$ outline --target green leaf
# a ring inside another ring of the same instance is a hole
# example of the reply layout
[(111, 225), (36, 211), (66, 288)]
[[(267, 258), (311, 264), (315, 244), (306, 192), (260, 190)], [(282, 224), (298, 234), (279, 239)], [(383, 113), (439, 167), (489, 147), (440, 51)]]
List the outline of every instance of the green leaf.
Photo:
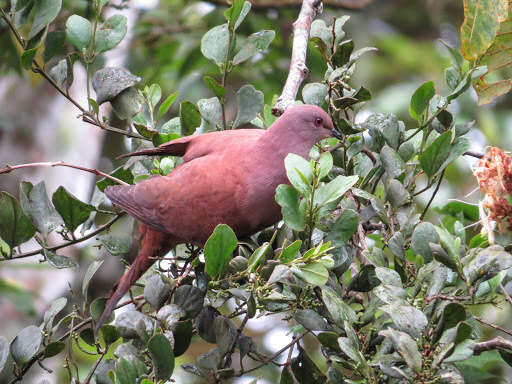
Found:
[(409, 108), (410, 116), (422, 123), (423, 121), (423, 117), (429, 105), (430, 100), (434, 97), (435, 93), (434, 83), (430, 81), (425, 83), (416, 90), (411, 99), (411, 102)]
[(30, 217), (37, 230), (45, 237), (46, 237), (56, 228), (64, 224), (62, 219), (57, 212), (48, 198), (44, 181), (34, 186), (29, 182), (22, 182), (20, 186), (20, 204), (24, 214)]
[(0, 236), (11, 249), (19, 245), (32, 238), (35, 233), (36, 229), (28, 217), (23, 213), (20, 205), (15, 198), (6, 192), (0, 192)]
[(115, 365), (116, 380), (116, 384), (136, 384), (138, 378), (146, 373), (146, 368), (145, 363), (132, 355), (121, 356), (116, 362)]
[(282, 184), (277, 187), (275, 198), (276, 202), (281, 206), (283, 219), (288, 227), (297, 231), (302, 231), (305, 227), (305, 211), (300, 208), (298, 192), (292, 187), (288, 185)]
[(449, 357), (442, 361), (446, 363), (451, 363), (460, 361), (464, 361), (473, 355), (473, 352), (476, 345), (476, 341), (468, 339), (463, 341), (459, 344), (456, 345), (454, 350)]
[(251, 7), (250, 1), (238, 0), (234, 0), (231, 7), (226, 10), (224, 14), (225, 17), (228, 22), (231, 29), (236, 30), (245, 17), (249, 11)]
[(301, 347), (299, 350), (299, 355), (291, 360), (291, 366), (290, 366), (296, 381), (293, 380), (288, 369), (282, 369), (280, 381), (279, 384), (296, 384), (296, 382), (303, 384), (326, 384), (326, 377), (313, 361)]
[(361, 292), (369, 292), (374, 288), (381, 284), (381, 282), (376, 275), (375, 270), (375, 265), (368, 264), (363, 266), (358, 274), (353, 277), (347, 287), (348, 290), (356, 291)]
[(201, 123), (201, 115), (197, 107), (190, 101), (183, 101), (180, 105), (179, 115), (180, 115), (181, 132), (183, 136), (188, 136), (194, 133), (197, 127), (199, 127)]
[(225, 96), (226, 90), (224, 87), (219, 84), (218, 84), (216, 80), (210, 76), (204, 76), (203, 80), (206, 85), (214, 94), (216, 96), (220, 99), (221, 99)]
[(175, 343), (173, 351), (175, 357), (181, 356), (182, 354), (186, 352), (190, 344), (193, 333), (193, 329), (192, 322), (191, 320), (182, 322), (177, 323), (176, 328), (173, 333), (175, 339)]
[(234, 232), (227, 224), (219, 224), (214, 230), (212, 234), (207, 241), (204, 248), (205, 261), (206, 265), (205, 269), (208, 274), (213, 278), (221, 277), (226, 272), (229, 262), (232, 258), (233, 252), (238, 245), (238, 241)]
[(345, 209), (340, 216), (339, 216), (331, 227), (328, 235), (326, 240), (339, 241), (344, 243), (352, 238), (356, 231), (359, 221), (359, 217), (358, 213), (351, 209)]
[(52, 201), (55, 207), (63, 219), (67, 228), (72, 232), (81, 224), (85, 222), (93, 211), (95, 211), (95, 207), (91, 205), (82, 202), (68, 192), (65, 188), (61, 186), (57, 190), (52, 197)]
[(294, 274), (308, 283), (315, 286), (323, 286), (327, 282), (329, 275), (328, 271), (322, 263), (318, 262), (311, 262), (311, 263), (298, 267), (291, 267)]
[(263, 244), (263, 245), (256, 249), (250, 257), (248, 261), (248, 270), (249, 272), (253, 272), (259, 264), (263, 261), (266, 254), (271, 247), (270, 248), (270, 243), (267, 242)]
[(448, 131), (439, 136), (431, 145), (426, 148), (424, 152), (420, 156), (420, 163), (427, 176), (431, 177), (435, 175), (441, 168), (443, 164), (448, 158), (450, 154), (451, 147), (450, 145), (452, 137), (452, 132)]
[(237, 93), (236, 97), (237, 99), (237, 114), (235, 120), (233, 124), (233, 128), (239, 127), (239, 126), (247, 123), (254, 119), (263, 108), (264, 102), (264, 97), (262, 91), (256, 90), (254, 86), (250, 84), (248, 84), (241, 87)]
[(237, 65), (245, 61), (251, 57), (266, 50), (275, 37), (275, 32), (272, 30), (264, 30), (252, 34), (248, 37), (244, 44), (236, 54), (233, 59), (233, 64)]
[(100, 329), (100, 333), (102, 336), (105, 343), (105, 344), (110, 345), (117, 341), (119, 339), (120, 335), (115, 326), (111, 325), (102, 325)]
[(299, 191), (302, 196), (309, 196), (310, 185), (313, 179), (313, 175), (310, 163), (306, 160), (300, 156), (293, 153), (289, 153), (284, 160), (287, 176), (292, 185)]
[(499, 23), (507, 19), (508, 11), (508, 1), (504, 0), (464, 0), (464, 21), (461, 28), (461, 51), (464, 57), (468, 60), (474, 61), (486, 51), (491, 45), (498, 31)]
[(343, 66), (349, 62), (350, 58), (355, 46), (353, 40), (348, 40), (339, 44), (332, 58), (333, 64), (338, 68)]
[(294, 316), (294, 319), (305, 328), (312, 331), (325, 331), (330, 329), (329, 325), (326, 322), (323, 317), (313, 310), (309, 309), (300, 309), (302, 310), (297, 310)]
[(497, 275), (501, 271), (512, 267), (512, 255), (504, 250), (502, 246), (494, 245), (480, 250), (464, 267), (464, 273), (469, 283), (473, 283), (477, 281), (485, 281), (490, 279)]
[(295, 241), (285, 248), (283, 250), (279, 257), (280, 261), (284, 264), (285, 264), (293, 260), (297, 257), (300, 250), (302, 244), (302, 240), (297, 240)]
[[(94, 321), (96, 321), (100, 318), (104, 311), (106, 306), (107, 300), (107, 298), (100, 297), (95, 299), (90, 303), (89, 309), (91, 316)], [(105, 322), (107, 324), (113, 321), (115, 317), (115, 316), (114, 312), (110, 314), (110, 315)]]
[(92, 38), (92, 26), (90, 21), (78, 15), (72, 15), (67, 19), (66, 24), (66, 33), (68, 41), (80, 52), (88, 48)]
[(440, 212), (451, 215), (455, 217), (462, 212), (464, 216), (464, 218), (471, 221), (475, 221), (479, 220), (479, 210), (477, 205), (473, 204), (466, 203), (461, 201), (451, 201), (443, 206), (440, 211)]
[(426, 263), (432, 261), (432, 252), (429, 243), (439, 244), (440, 238), (435, 226), (428, 222), (423, 222), (416, 226), (412, 235), (411, 246), (414, 253), (422, 256)]
[[(121, 166), (113, 171), (110, 175), (129, 184), (134, 184), (134, 177), (131, 171)], [(103, 178), (96, 183), (96, 185), (101, 192), (103, 192), (107, 186), (119, 185), (118, 183), (108, 178)]]
[(45, 48), (42, 56), (44, 61), (47, 62), (60, 51), (63, 47), (65, 42), (66, 36), (65, 32), (61, 31), (52, 31), (47, 34), (45, 41)]
[(24, 69), (30, 69), (32, 66), (33, 61), (35, 56), (38, 49), (38, 47), (30, 49), (29, 49), (23, 52), (20, 59), (21, 60), (21, 64)]
[(150, 101), (152, 106), (155, 107), (161, 99), (161, 87), (157, 84), (151, 84), (149, 87), (147, 92), (149, 100)]
[(158, 110), (157, 118), (158, 120), (162, 118), (167, 112), (173, 104), (178, 95), (178, 90), (167, 97), (164, 101), (160, 106)]
[(148, 350), (154, 367), (155, 379), (167, 381), (172, 375), (175, 364), (173, 350), (169, 341), (163, 334), (156, 334), (148, 341)]
[(105, 248), (111, 255), (116, 256), (125, 254), (129, 252), (131, 248), (132, 244), (132, 236), (129, 234), (118, 234), (107, 233), (100, 235), (97, 239), (102, 243)]
[(127, 30), (127, 20), (125, 16), (121, 15), (114, 15), (106, 20), (101, 26), (99, 26), (96, 32), (94, 43), (95, 52), (100, 53), (107, 51), (113, 48), (119, 44), (122, 40), (126, 34)]
[(13, 340), (10, 345), (10, 352), (14, 360), (18, 366), (22, 366), (29, 362), (33, 356), (35, 356), (42, 344), (43, 336), (41, 330), (37, 327), (32, 325), (23, 329)]
[(315, 196), (315, 202), (318, 206), (322, 206), (334, 201), (342, 197), (353, 185), (357, 183), (359, 176), (355, 175), (349, 176), (344, 176), (340, 175), (333, 180), (317, 189)]
[(62, 342), (52, 342), (48, 344), (45, 348), (44, 353), (44, 358), (49, 358), (57, 355), (64, 350), (66, 344)]
[(62, 3), (62, 0), (40, 0), (35, 2), (34, 11), (34, 19), (29, 35), (29, 39), (31, 39), (35, 36), (51, 22), (54, 20), (60, 11)]
[(422, 356), (418, 349), (416, 341), (407, 334), (403, 332), (398, 331), (391, 328), (380, 331), (379, 335), (389, 338), (392, 342), (394, 347), (397, 351), (402, 357), (405, 361), (408, 366), (416, 372), (421, 372), (422, 368)]
[(201, 46), (200, 48), (202, 53), (207, 59), (211, 60), (221, 67), (225, 64), (228, 48), (229, 42), (229, 33), (228, 24), (226, 23), (212, 28), (204, 34), (201, 40)]

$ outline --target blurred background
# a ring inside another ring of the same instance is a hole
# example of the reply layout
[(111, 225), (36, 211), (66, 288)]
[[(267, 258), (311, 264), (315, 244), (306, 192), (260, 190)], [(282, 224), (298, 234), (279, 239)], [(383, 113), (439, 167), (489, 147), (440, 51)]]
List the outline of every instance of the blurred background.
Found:
[[(320, 17), (330, 24), (334, 17), (352, 16), (345, 26), (346, 39), (354, 39), (356, 49), (373, 45), (379, 52), (367, 54), (359, 63), (351, 85), (355, 87), (362, 85), (371, 92), (372, 98), (359, 113), (355, 121), (362, 121), (372, 112), (393, 113), (407, 124), (413, 124), (408, 111), (409, 96), (425, 81), (434, 81), (439, 94), (448, 92), (443, 73), (449, 65), (448, 55), (439, 38), (455, 47), (459, 46), (458, 35), (463, 19), (462, 1), (444, 0), (375, 0), (359, 11), (326, 6)], [(79, 111), (39, 76), (20, 69), (18, 49), (4, 24), (0, 24), (0, 166), (43, 161), (62, 161), (110, 172), (122, 163), (115, 157), (129, 150), (128, 141), (121, 136), (105, 132), (76, 118)], [(218, 69), (200, 54), (200, 39), (207, 30), (224, 22), (224, 7), (205, 1), (169, 0), (148, 0), (126, 1), (118, 0), (116, 12), (128, 17), (128, 34), (120, 45), (100, 60), (108, 66), (123, 66), (143, 79), (142, 84), (159, 83), (164, 97), (177, 90), (180, 100), (196, 100), (212, 96), (202, 81), (204, 74), (218, 77)], [(105, 262), (93, 281), (91, 297), (105, 295), (122, 273), (124, 263), (97, 247), (98, 241), (92, 239), (78, 246), (63, 249), (62, 254), (78, 261), (79, 268), (55, 270), (37, 256), (12, 262), (0, 262), (0, 334), (10, 340), (24, 326), (36, 323), (51, 301), (71, 290), (78, 294), (85, 270), (94, 258), (104, 258)], [(291, 50), (292, 24), (298, 13), (298, 7), (272, 8), (255, 7), (238, 30), (244, 36), (263, 29), (275, 29), (276, 37), (265, 55), (256, 55), (251, 62), (237, 67), (228, 79), (228, 119), (235, 116), (235, 93), (242, 85), (250, 83), (263, 92), (268, 105), (280, 92), (286, 78)], [(476, 94), (471, 89), (449, 107), (459, 122), (476, 121), (469, 135), (473, 151), (484, 152), (486, 147), (496, 145), (506, 150), (512, 148), (511, 113), (512, 95), (506, 95), (483, 107), (476, 107)], [(36, 183), (44, 180), (50, 196), (60, 184), (83, 201), (90, 201), (97, 179), (90, 174), (71, 169), (40, 167), (24, 169), (0, 176), (0, 189), (18, 197), (20, 181), (26, 180)], [(471, 169), (476, 163), (465, 157), (447, 169), (446, 178), (434, 202), (434, 206), (455, 198), (477, 203), (479, 196)], [(248, 325), (252, 336), (261, 341), (269, 351), (277, 351), (291, 340), (288, 330), (278, 318), (252, 319)], [(499, 358), (488, 352), (466, 363), (466, 383), (486, 383), (507, 377)], [(61, 31), (68, 16), (74, 12), (87, 17), (93, 1), (79, 0), (64, 0), (62, 10), (54, 24)], [(78, 62), (74, 67), (74, 82), (69, 92), (83, 105), (87, 103), (84, 68)], [(315, 49), (309, 49), (308, 63), (311, 73), (306, 82), (320, 81), (325, 70), (325, 62)], [(39, 382), (48, 375), (48, 383), (67, 382), (65, 372), (50, 376), (41, 370), (25, 382)], [(197, 343), (176, 364), (193, 362), (196, 355), (207, 351), (209, 346)], [(278, 382), (278, 371), (271, 367), (257, 372), (262, 382)], [(126, 217), (113, 226), (114, 231), (132, 233), (132, 221)], [(488, 377), (470, 376), (471, 366), (489, 364)], [(193, 382), (194, 377), (178, 369), (174, 376), (178, 382)], [(482, 308), (487, 318), (511, 318)], [(77, 350), (82, 355), (84, 375), (93, 361)], [(38, 244), (25, 244), (22, 250), (27, 251)], [(112, 116), (111, 126), (123, 124)], [(167, 117), (175, 116), (177, 111), (171, 109)], [(52, 368), (59, 370), (59, 357)], [(109, 105), (100, 106), (108, 114)]]

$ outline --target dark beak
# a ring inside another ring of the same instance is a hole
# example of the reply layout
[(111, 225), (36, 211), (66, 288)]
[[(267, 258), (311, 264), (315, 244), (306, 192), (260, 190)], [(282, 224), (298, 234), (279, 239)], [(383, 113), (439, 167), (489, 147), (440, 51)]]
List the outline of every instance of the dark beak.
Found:
[(331, 135), (336, 138), (340, 140), (343, 140), (343, 137), (341, 133), (335, 129), (333, 129), (335, 128), (331, 129)]

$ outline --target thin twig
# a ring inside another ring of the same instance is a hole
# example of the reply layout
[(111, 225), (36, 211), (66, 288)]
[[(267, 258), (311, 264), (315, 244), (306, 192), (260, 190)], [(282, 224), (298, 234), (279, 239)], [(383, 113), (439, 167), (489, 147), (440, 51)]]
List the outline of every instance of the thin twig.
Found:
[(107, 346), (95, 363), (89, 372), (86, 378), (83, 382), (82, 384), (88, 384), (90, 381), (92, 377), (98, 366), (106, 354), (108, 350), (108, 346)]
[(305, 335), (309, 333), (309, 331), (307, 331), (296, 338), (289, 343), (271, 356), (263, 359), (261, 363), (257, 365), (256, 366), (244, 371), (240, 371), (239, 373), (234, 376), (239, 377), (247, 373), (257, 370), (271, 362), (273, 362), (274, 359), (278, 357), (289, 348), (293, 345), (299, 342)]
[(505, 297), (505, 299), (508, 303), (512, 305), (512, 298), (508, 293), (502, 283), (500, 281), (499, 286), (499, 287)]
[(300, 384), (293, 373), (291, 360), (295, 344), (292, 344), (289, 350), (286, 362), (286, 368), (288, 371), (292, 380), (293, 384)]
[(121, 185), (131, 185), (115, 177), (98, 170), (70, 164), (66, 163), (62, 161), (56, 162), (41, 162), (29, 163), (17, 165), (12, 166), (7, 164), (4, 168), (0, 168), (0, 174), (9, 173), (14, 170), (24, 168), (32, 167), (47, 166), (51, 167), (60, 166), (72, 168), (84, 171), (98, 175), (104, 177)]
[(438, 192), (442, 181), (444, 176), (445, 170), (443, 170), (440, 176), (437, 184), (435, 189), (424, 210), (420, 217), (420, 220), (424, 220), (423, 219), (427, 212), (433, 200)]
[[(294, 8), (298, 6), (302, 3), (302, 0), (251, 0), (252, 8), (258, 10), (264, 10), (274, 8)], [(339, 8), (349, 10), (360, 10), (370, 4), (373, 0), (324, 0), (324, 5), (334, 8)], [(227, 0), (206, 0), (213, 4), (223, 5), (227, 5)]]
[(476, 344), (473, 353), (474, 355), (478, 355), (484, 352), (492, 350), (501, 350), (509, 352), (512, 352), (512, 342), (499, 336), (495, 338), (488, 341), (482, 342)]
[(508, 335), (512, 336), (512, 331), (505, 329), (499, 326), (488, 322), (479, 317), (474, 316), (475, 320), (476, 320), (482, 324), (483, 324), (497, 330), (502, 332)]
[(36, 250), (16, 255), (11, 258), (5, 259), (0, 259), (0, 261), (4, 261), (24, 258), (36, 255), (41, 254), (46, 250), (52, 252), (57, 250), (63, 248), (82, 242), (91, 238), (112, 226), (118, 219), (124, 215), (124, 213), (120, 213), (113, 218), (105, 224), (99, 227), (94, 231), (82, 237), (56, 246), (45, 248), (40, 248)]
[(293, 33), (293, 46), (289, 73), (281, 95), (277, 100), (271, 112), (276, 116), (280, 116), (295, 100), (300, 85), (307, 76), (309, 71), (306, 65), (306, 60), (309, 37), (311, 25), (317, 14), (321, 12), (322, 8), (322, 0), (303, 0), (301, 9), (298, 17), (294, 24)]
[(471, 151), (467, 151), (463, 153), (463, 155), (468, 156), (474, 157), (480, 159), (484, 157), (484, 154), (479, 153)]

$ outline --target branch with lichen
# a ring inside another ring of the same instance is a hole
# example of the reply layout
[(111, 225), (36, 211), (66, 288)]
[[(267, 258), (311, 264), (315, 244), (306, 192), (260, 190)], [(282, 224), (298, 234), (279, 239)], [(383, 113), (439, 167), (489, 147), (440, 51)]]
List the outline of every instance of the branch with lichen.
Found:
[(291, 60), (289, 73), (281, 95), (277, 100), (271, 112), (276, 116), (279, 116), (295, 101), (298, 90), (300, 86), (309, 73), (306, 63), (307, 50), (311, 25), (317, 14), (321, 13), (322, 9), (322, 0), (304, 0), (298, 17), (294, 24), (293, 33), (293, 43)]

